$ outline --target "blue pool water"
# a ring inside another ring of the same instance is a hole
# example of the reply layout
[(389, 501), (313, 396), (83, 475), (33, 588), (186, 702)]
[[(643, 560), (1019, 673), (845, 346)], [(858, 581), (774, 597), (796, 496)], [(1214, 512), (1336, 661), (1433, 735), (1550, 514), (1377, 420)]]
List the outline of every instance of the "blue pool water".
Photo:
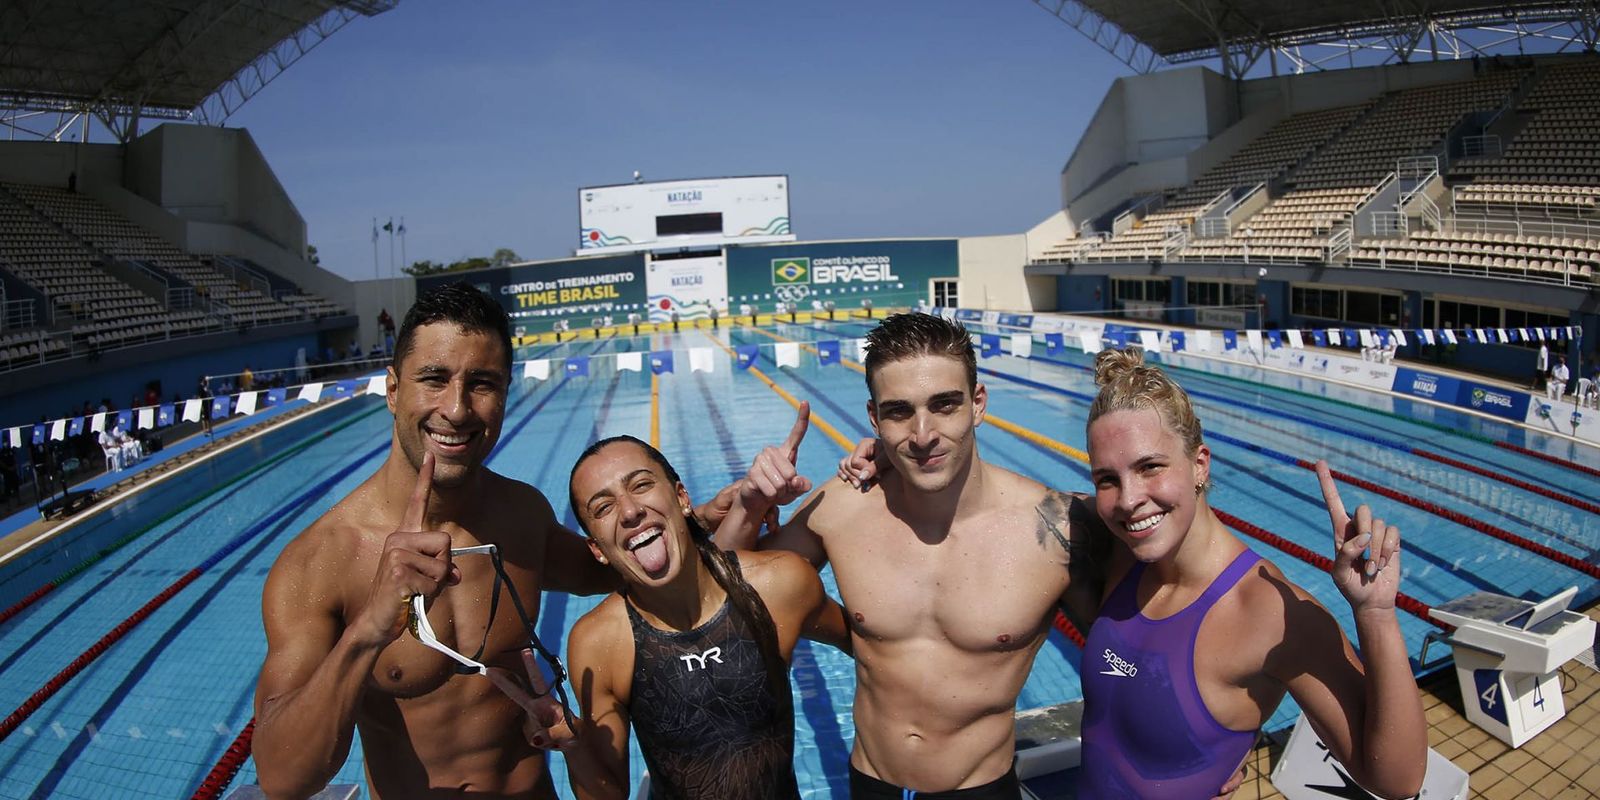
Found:
[[(0, 797), (170, 797), (190, 794), (251, 716), (255, 677), (264, 653), (258, 598), (266, 573), (283, 545), (375, 469), (386, 451), (391, 421), (379, 397), (349, 400), (229, 451), (139, 494), (0, 568), (0, 607), (6, 607), (121, 539), (138, 535), (0, 626), (0, 713), (8, 713), (133, 612), (196, 566), (207, 569), (87, 667), (0, 745)], [(1441, 409), (1351, 390), (1324, 390), (1282, 375), (1254, 375), (1267, 386), (1181, 370), (1208, 432), (1216, 433), (1213, 505), (1321, 554), (1331, 551), (1331, 539), (1314, 474), (1219, 439), (1229, 436), (1298, 458), (1326, 457), (1339, 469), (1454, 510), (1595, 564), (1600, 546), (1600, 518), (1486, 477), (1362, 441), (1342, 430), (1376, 434), (1589, 500), (1596, 496), (1594, 478), (1438, 428), (1496, 436), (1596, 468), (1597, 452)], [(590, 376), (516, 382), (492, 468), (542, 488), (570, 525), (564, 486), (571, 460), (596, 437), (625, 433), (648, 436), (650, 374), (615, 372), (608, 360), (595, 361)], [(685, 356), (661, 382), (662, 448), (696, 494), (703, 496), (739, 476), (761, 447), (784, 436), (794, 413), (784, 400), (715, 349), (716, 373), (689, 373)], [(1587, 575), (1437, 516), (1342, 485), (1347, 505), (1370, 501), (1406, 532), (1404, 591), (1430, 604), (1482, 589), (1536, 597), (1578, 584), (1580, 603), (1600, 596), (1600, 584)], [(801, 643), (794, 664), (799, 772), (807, 797), (843, 796), (854, 667), (835, 650)], [(993, 414), (1075, 447), (1084, 447), (1088, 356), (1068, 354), (1051, 361), (1005, 357), (983, 360)], [(776, 368), (768, 347), (756, 366), (850, 437), (866, 434), (861, 374), (803, 355), (799, 368)], [(984, 458), (1064, 490), (1089, 490), (1086, 465), (987, 425), (978, 436)], [(1022, 709), (1078, 698), (1077, 648), (1052, 632), (1018, 703)], [(706, 333), (595, 341), (518, 354), (522, 358), (713, 346)], [(1246, 540), (1318, 597), (1350, 630), (1348, 608), (1320, 571), (1262, 543)], [(553, 645), (597, 599), (546, 595), (538, 625), (541, 638)], [(815, 428), (800, 454), (800, 469), (815, 479), (830, 475), (841, 451)], [(866, 331), (862, 325), (779, 326), (777, 335), (798, 340), (853, 339)], [(1414, 657), (1430, 625), (1403, 613), (1401, 623)], [(724, 330), (715, 335), (728, 344), (771, 344), (768, 335)], [(338, 780), (360, 783), (359, 743)], [(1288, 703), (1272, 727), (1293, 721)], [(556, 760), (557, 783), (565, 797), (564, 767)], [(247, 764), (234, 785), (254, 781)]]

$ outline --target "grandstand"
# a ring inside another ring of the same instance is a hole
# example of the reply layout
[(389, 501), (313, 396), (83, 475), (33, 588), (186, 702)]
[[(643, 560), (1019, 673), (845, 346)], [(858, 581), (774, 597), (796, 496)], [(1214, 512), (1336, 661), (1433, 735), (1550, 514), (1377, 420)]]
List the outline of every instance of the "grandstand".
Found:
[[(1027, 275), (1057, 280), (1057, 308), (1092, 310), (1101, 296), (1109, 312), (1188, 324), (1203, 320), (1300, 329), (1339, 322), (1408, 326), (1448, 321), (1439, 310), (1460, 302), (1489, 310), (1465, 324), (1505, 326), (1504, 320), (1533, 318), (1583, 325), (1590, 342), (1598, 333), (1590, 300), (1600, 283), (1600, 70), (1594, 18), (1578, 9), (1506, 3), (1504, 13), (1541, 22), (1479, 48), (1471, 28), (1493, 27), (1484, 9), (1445, 3), (1424, 20), (1389, 18), (1377, 10), (1261, 4), (1228, 10), (1210, 3), (1175, 8), (1091, 2), (1038, 3), (1145, 74), (1116, 80), (1062, 172), (1062, 210), (1029, 231)], [(1528, 344), (1514, 341), (1466, 355), (1460, 366), (1521, 379), (1532, 370)], [(1318, 48), (1344, 51), (1350, 64), (1305, 56)], [(1223, 74), (1181, 64), (1217, 58)], [(1387, 56), (1354, 64), (1356, 51)], [(1330, 302), (1306, 300), (1332, 290)], [(1258, 77), (1270, 57), (1273, 75)]]
[[(11, 141), (0, 142), (0, 373), (10, 373), (0, 387), (8, 411), (31, 417), (105, 394), (105, 386), (158, 384), (189, 389), (198, 375), (236, 372), (245, 357), (282, 364), (334, 350), (343, 354), (358, 332), (356, 287), (308, 260), (305, 223), (246, 131), (219, 127), (233, 112), (299, 57), (355, 19), (387, 11), (394, 2), (278, 3), (270, 10), (202, 3), (150, 7), (87, 3), (32, 4), (26, 25), (1, 27), (10, 54), (0, 66), (0, 120)], [(92, 134), (110, 134), (116, 144), (91, 142)], [(90, 17), (107, 19), (106, 25), (83, 26)]]

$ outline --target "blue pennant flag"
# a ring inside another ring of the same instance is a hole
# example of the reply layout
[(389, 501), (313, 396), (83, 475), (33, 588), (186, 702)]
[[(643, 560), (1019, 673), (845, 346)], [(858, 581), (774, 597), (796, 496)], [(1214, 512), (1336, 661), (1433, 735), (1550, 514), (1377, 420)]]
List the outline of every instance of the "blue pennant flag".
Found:
[(228, 416), (229, 406), (229, 399), (226, 395), (213, 398), (211, 410), (211, 419), (223, 419)]
[(157, 427), (163, 427), (171, 425), (175, 420), (176, 415), (175, 404), (163, 404), (158, 408), (157, 419)]
[(1344, 328), (1342, 335), (1342, 341), (1344, 346), (1352, 348), (1359, 348), (1361, 344), (1361, 340), (1356, 329), (1350, 328)]
[(748, 344), (746, 345), (740, 345), (735, 348), (738, 366), (742, 369), (747, 369), (753, 365), (758, 358), (759, 350), (759, 345), (755, 344)]
[(1182, 331), (1174, 331), (1169, 333), (1169, 342), (1173, 352), (1180, 352), (1186, 350), (1186, 334)]
[(674, 370), (673, 351), (668, 350), (662, 351), (652, 351), (650, 354), (650, 361), (651, 369), (654, 374), (672, 373)]
[(1054, 333), (1045, 333), (1045, 341), (1048, 355), (1057, 355), (1063, 350), (1064, 346), (1063, 335), (1058, 332)]
[(1222, 335), (1225, 350), (1228, 351), (1236, 350), (1238, 346), (1238, 332), (1234, 330), (1223, 330)]
[(68, 433), (69, 436), (77, 436), (83, 433), (85, 425), (85, 417), (75, 417), (69, 422)]
[(1280, 330), (1271, 329), (1266, 331), (1269, 344), (1271, 349), (1281, 349), (1283, 337)]
[(46, 425), (42, 424), (34, 424), (32, 434), (32, 444), (37, 445), (43, 445), (46, 438)]
[(119, 427), (125, 430), (130, 429), (132, 420), (131, 411), (124, 410), (117, 413), (114, 427)]
[(1378, 343), (1380, 347), (1385, 347), (1389, 346), (1392, 336), (1392, 332), (1388, 329), (1384, 328), (1380, 328), (1375, 331)]
[(1315, 345), (1321, 347), (1327, 347), (1327, 337), (1324, 331), (1320, 329), (1312, 329), (1312, 337)]
[(271, 406), (280, 405), (286, 402), (287, 392), (286, 388), (276, 388), (268, 391), (266, 398), (266, 405)]
[(825, 340), (817, 342), (817, 348), (820, 364), (823, 365), (835, 364), (839, 363), (840, 349), (840, 343), (836, 340)]
[(565, 371), (568, 376), (587, 376), (589, 373), (589, 356), (573, 356), (565, 359)]
[(981, 354), (983, 358), (988, 358), (1000, 355), (1000, 337), (996, 334), (980, 334), (981, 350)]
[(1418, 329), (1413, 332), (1413, 338), (1419, 345), (1427, 342), (1427, 339), (1424, 337), (1422, 329)]
[(346, 397), (354, 395), (357, 390), (357, 381), (352, 379), (339, 381), (335, 386), (335, 394), (339, 397)]

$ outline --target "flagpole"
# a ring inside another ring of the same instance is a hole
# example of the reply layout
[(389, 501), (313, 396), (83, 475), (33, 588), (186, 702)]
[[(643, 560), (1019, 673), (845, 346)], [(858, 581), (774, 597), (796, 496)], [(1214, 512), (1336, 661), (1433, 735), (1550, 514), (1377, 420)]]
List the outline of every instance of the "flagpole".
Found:
[[(406, 249), (406, 227), (403, 215), (397, 233), (399, 234), (401, 255), (400, 262), (400, 269), (402, 272), (407, 265), (408, 267)], [(398, 274), (392, 276), (396, 279), (391, 286), (397, 313), (399, 309), (398, 300)]]

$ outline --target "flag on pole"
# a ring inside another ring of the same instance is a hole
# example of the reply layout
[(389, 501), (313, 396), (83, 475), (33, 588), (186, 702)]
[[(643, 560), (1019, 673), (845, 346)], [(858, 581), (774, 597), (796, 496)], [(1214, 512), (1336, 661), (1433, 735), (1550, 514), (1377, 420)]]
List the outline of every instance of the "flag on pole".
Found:
[(587, 376), (589, 373), (589, 358), (586, 356), (573, 356), (565, 359), (565, 371), (568, 376)]
[(45, 441), (46, 430), (44, 424), (35, 424), (32, 430), (32, 444), (37, 445), (42, 445)]
[(1046, 350), (1048, 355), (1057, 355), (1064, 347), (1063, 335), (1059, 332), (1045, 333)]
[[(840, 351), (840, 343), (836, 340), (827, 340), (817, 342), (817, 348), (820, 364), (823, 365), (835, 364), (839, 363)], [(996, 347), (998, 350), (998, 343)]]
[(65, 439), (66, 433), (66, 425), (67, 421), (64, 419), (59, 419), (51, 422), (50, 439), (54, 441), (61, 441)]
[(618, 353), (616, 357), (616, 369), (619, 371), (641, 372), (643, 365), (643, 353), (638, 351)]
[(145, 407), (140, 409), (139, 408), (138, 423), (138, 429), (153, 429), (156, 425), (156, 407)]
[(174, 423), (176, 409), (174, 404), (164, 404), (159, 407), (157, 417), (157, 423), (159, 427), (169, 426)]
[(786, 366), (797, 367), (799, 363), (799, 344), (795, 342), (780, 342), (774, 346), (774, 362), (780, 368)]
[(70, 436), (77, 436), (83, 433), (85, 422), (85, 417), (74, 417), (70, 424), (68, 434)]
[(714, 355), (711, 348), (699, 347), (689, 349), (689, 363), (691, 372), (714, 372)]
[(980, 349), (982, 358), (988, 358), (996, 356), (1000, 354), (1000, 339), (998, 335), (994, 334), (980, 334)]
[(747, 369), (754, 364), (758, 357), (759, 351), (759, 345), (755, 344), (746, 344), (735, 347), (737, 365), (742, 369)]
[(105, 430), (106, 412), (99, 412), (91, 416), (90, 427), (91, 432), (98, 434)]
[[(314, 382), (303, 385), (297, 396), (297, 399), (313, 403), (319, 402), (323, 385), (321, 382)], [(186, 410), (184, 419), (188, 419), (188, 411)]]
[(1328, 343), (1328, 337), (1327, 332), (1319, 329), (1312, 329), (1312, 336), (1314, 344), (1319, 347), (1326, 347)]
[(1186, 350), (1187, 344), (1187, 340), (1185, 332), (1181, 331), (1173, 331), (1169, 333), (1169, 342), (1173, 352), (1181, 352)]
[(1262, 331), (1253, 329), (1245, 331), (1250, 350), (1257, 352), (1264, 352)]
[(1238, 345), (1238, 333), (1234, 330), (1223, 330), (1222, 333), (1223, 342), (1225, 351), (1232, 351), (1237, 349)]
[(239, 394), (235, 404), (234, 413), (238, 415), (249, 415), (255, 413), (257, 405), (257, 396), (259, 393), (255, 391), (250, 391)]
[(130, 428), (132, 424), (132, 419), (131, 412), (125, 410), (117, 413), (114, 427), (126, 430)]
[(1291, 329), (1284, 332), (1292, 349), (1304, 349), (1304, 341), (1300, 330), (1296, 329)]
[(673, 352), (669, 350), (652, 351), (650, 355), (650, 361), (653, 374), (661, 374), (674, 372), (674, 367)]
[(382, 228), (383, 231), (390, 233), (394, 233), (394, 225), (393, 220), (391, 217)]
[(1090, 330), (1079, 331), (1079, 341), (1080, 347), (1083, 353), (1090, 354), (1098, 353), (1101, 348), (1101, 338), (1099, 334)]
[(286, 388), (275, 388), (268, 391), (266, 401), (268, 406), (281, 405), (287, 401), (287, 392)]
[(1013, 333), (1010, 337), (1011, 356), (1022, 358), (1030, 358), (1031, 356), (1033, 341), (1032, 335), (1027, 333)]
[(1213, 348), (1213, 340), (1211, 331), (1203, 330), (1194, 332), (1197, 349), (1202, 352), (1212, 352)]
[(1147, 352), (1154, 353), (1161, 352), (1161, 344), (1158, 332), (1154, 331), (1140, 330), (1138, 334), (1141, 346)]

